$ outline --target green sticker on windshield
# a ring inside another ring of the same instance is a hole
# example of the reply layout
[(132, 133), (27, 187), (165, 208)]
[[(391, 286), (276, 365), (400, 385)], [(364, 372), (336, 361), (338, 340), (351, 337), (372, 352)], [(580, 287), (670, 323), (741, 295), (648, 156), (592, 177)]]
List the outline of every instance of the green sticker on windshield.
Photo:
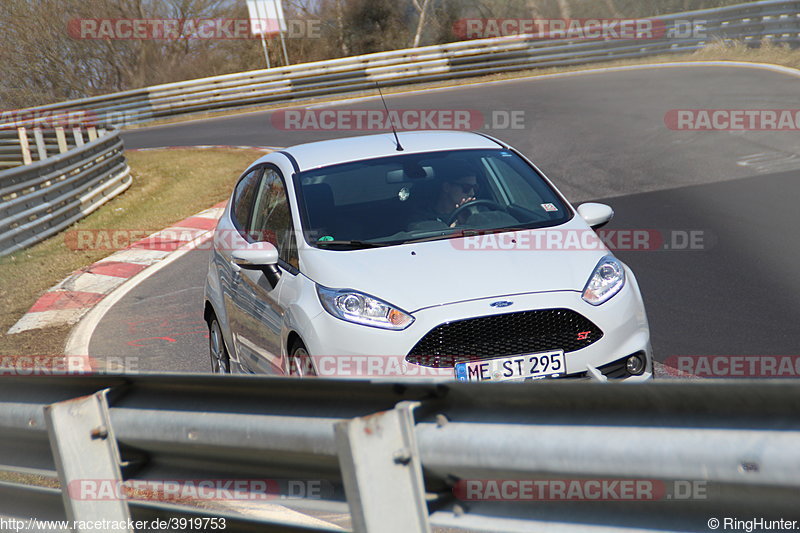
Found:
[(324, 236), (320, 238), (319, 237), (318, 241), (333, 241), (335, 240), (333, 236)]

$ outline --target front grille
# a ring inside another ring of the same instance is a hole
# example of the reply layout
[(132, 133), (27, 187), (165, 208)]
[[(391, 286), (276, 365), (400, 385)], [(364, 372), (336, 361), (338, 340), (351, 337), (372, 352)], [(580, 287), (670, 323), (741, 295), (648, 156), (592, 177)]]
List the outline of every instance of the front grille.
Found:
[(452, 322), (439, 325), (423, 337), (406, 356), (406, 360), (410, 363), (431, 367), (454, 367), (456, 362), (533, 353), (560, 349), (569, 352), (585, 348), (602, 338), (603, 332), (592, 322), (577, 312), (566, 309), (548, 309), (495, 315)]

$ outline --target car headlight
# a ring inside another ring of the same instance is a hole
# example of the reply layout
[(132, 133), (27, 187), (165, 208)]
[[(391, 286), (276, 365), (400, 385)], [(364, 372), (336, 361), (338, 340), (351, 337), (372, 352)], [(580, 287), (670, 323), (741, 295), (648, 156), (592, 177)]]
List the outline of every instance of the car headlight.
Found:
[(612, 256), (606, 256), (598, 263), (584, 288), (582, 296), (583, 300), (592, 305), (599, 305), (607, 301), (620, 291), (625, 282), (625, 273), (624, 268), (621, 262)]
[(403, 330), (413, 322), (414, 318), (405, 312), (385, 302), (371, 296), (349, 289), (331, 289), (317, 285), (318, 295), (324, 309), (334, 316), (346, 321), (385, 329), (398, 330)]

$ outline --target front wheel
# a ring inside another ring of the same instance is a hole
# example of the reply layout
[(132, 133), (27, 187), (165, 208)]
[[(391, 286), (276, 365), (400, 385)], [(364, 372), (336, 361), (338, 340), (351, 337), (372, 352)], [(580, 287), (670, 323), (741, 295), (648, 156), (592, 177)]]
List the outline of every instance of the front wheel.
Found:
[(230, 374), (230, 358), (222, 334), (221, 328), (215, 316), (209, 326), (209, 344), (212, 372), (216, 374)]
[(308, 377), (317, 375), (313, 365), (311, 357), (302, 342), (298, 340), (293, 345), (289, 354), (289, 362), (290, 366), (289, 371), (289, 376), (300, 377)]

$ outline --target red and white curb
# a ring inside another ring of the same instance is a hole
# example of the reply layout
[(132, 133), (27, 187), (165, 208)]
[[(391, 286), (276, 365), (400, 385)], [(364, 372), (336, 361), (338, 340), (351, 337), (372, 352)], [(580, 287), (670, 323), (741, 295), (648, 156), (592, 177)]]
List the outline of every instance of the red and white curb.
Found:
[(211, 238), (219, 218), (224, 211), (225, 201), (215, 206), (183, 220), (170, 227), (155, 233), (87, 267), (80, 269), (47, 291), (14, 326), (8, 330), (8, 334), (49, 327), (75, 324), (90, 310), (101, 302), (106, 296), (132, 278), (151, 268), (176, 252), (197, 246)]

